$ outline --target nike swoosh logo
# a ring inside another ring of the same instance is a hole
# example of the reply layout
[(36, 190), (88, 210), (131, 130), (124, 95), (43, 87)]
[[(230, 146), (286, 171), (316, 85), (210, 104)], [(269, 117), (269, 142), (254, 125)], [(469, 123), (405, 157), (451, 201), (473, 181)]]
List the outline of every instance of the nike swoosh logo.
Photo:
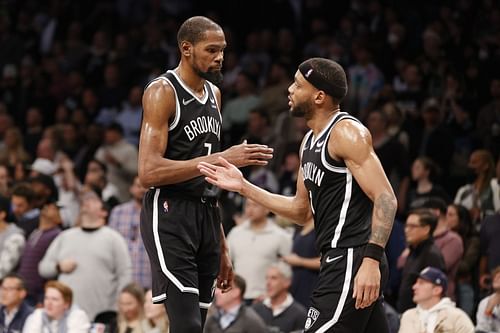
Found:
[(332, 258), (331, 258), (328, 256), (325, 261), (326, 263), (330, 263), (339, 259), (343, 257), (343, 255), (339, 255), (339, 256)]
[(194, 97), (188, 100), (183, 99), (182, 101), (183, 105), (187, 105), (191, 103), (193, 101), (194, 101), (195, 98)]

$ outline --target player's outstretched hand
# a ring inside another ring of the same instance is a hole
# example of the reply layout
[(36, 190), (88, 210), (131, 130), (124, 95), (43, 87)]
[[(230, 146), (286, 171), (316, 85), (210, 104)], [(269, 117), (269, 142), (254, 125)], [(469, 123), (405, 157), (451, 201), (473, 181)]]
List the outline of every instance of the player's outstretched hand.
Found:
[(234, 165), (230, 163), (225, 159), (223, 157), (219, 157), (219, 161), (220, 165), (216, 165), (204, 162), (200, 162), (198, 165), (198, 168), (203, 175), (206, 176), (206, 181), (217, 186), (226, 190), (236, 192), (240, 192), (243, 185), (243, 176), (240, 170)]
[(357, 299), (355, 300), (355, 309), (362, 309), (370, 306), (379, 298), (380, 290), (381, 272), (380, 274), (379, 262), (373, 259), (365, 257), (357, 273), (354, 281), (353, 298)]
[(268, 147), (267, 145), (255, 144), (248, 144), (245, 139), (244, 142), (238, 145), (233, 146), (222, 152), (221, 156), (232, 164), (238, 167), (242, 167), (250, 165), (259, 165), (264, 166), (268, 164), (268, 160), (273, 157), (273, 148)]

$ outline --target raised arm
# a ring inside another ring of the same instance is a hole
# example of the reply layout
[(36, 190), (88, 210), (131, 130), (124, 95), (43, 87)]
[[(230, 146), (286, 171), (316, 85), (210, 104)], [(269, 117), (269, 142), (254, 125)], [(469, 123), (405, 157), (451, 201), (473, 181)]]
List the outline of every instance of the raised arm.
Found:
[[(378, 158), (373, 150), (371, 136), (366, 128), (357, 122), (350, 120), (344, 120), (337, 124), (329, 141), (329, 151), (332, 156), (345, 161), (347, 167), (352, 174), (363, 191), (373, 202), (371, 234), (369, 241), (372, 245), (368, 244), (365, 250), (365, 256), (355, 278), (353, 296), (356, 300), (356, 308), (364, 308), (370, 305), (379, 298), (381, 277), (379, 265), (380, 259), (391, 232), (397, 208), (397, 201), (392, 188)], [(375, 250), (376, 256), (369, 250)]]
[[(158, 186), (177, 183), (191, 179), (200, 175), (197, 165), (201, 162), (218, 163), (218, 157), (222, 156), (239, 166), (254, 164), (259, 165), (267, 165), (267, 159), (272, 158), (272, 149), (264, 145), (248, 144), (244, 143), (230, 148), (223, 152), (183, 161), (165, 159), (164, 155), (168, 141), (168, 132), (169, 122), (175, 113), (176, 103), (175, 94), (172, 87), (164, 80), (158, 80), (150, 85), (144, 93), (142, 102), (143, 108), (143, 116), (139, 146), (139, 177), (141, 182), (145, 187)], [(221, 95), (217, 90), (218, 100)]]
[(292, 220), (298, 224), (305, 224), (312, 216), (310, 209), (307, 193), (303, 181), (303, 176), (300, 169), (297, 181), (297, 191), (294, 197), (290, 197), (271, 193), (254, 185), (245, 179), (238, 168), (223, 158), (219, 158), (220, 165), (201, 162), (198, 167), (201, 173), (206, 176), (208, 182), (225, 189), (229, 191), (237, 192), (244, 196), (253, 200), (267, 208), (276, 214)]

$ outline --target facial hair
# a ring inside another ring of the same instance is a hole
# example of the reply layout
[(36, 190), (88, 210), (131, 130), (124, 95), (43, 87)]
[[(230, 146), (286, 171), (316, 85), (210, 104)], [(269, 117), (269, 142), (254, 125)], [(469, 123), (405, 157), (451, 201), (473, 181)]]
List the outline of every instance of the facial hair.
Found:
[(308, 112), (312, 109), (311, 104), (310, 102), (306, 101), (291, 107), (290, 109), (290, 113), (293, 117), (302, 118), (300, 117), (305, 117), (311, 112)]
[(218, 70), (214, 71), (210, 71), (210, 70), (206, 72), (201, 71), (199, 68), (195, 68), (195, 70), (198, 75), (204, 79), (209, 81), (216, 85), (220, 85), (222, 82), (223, 78), (223, 74)]

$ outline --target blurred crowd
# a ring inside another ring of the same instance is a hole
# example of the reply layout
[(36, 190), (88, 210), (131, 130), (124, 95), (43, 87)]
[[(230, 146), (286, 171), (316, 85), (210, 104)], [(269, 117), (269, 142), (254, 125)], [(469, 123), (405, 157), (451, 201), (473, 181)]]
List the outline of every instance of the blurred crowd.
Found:
[[(168, 320), (165, 311), (150, 304), (151, 272), (139, 231), (139, 215), (145, 190), (137, 179), (137, 159), (142, 110), (142, 90), (149, 81), (179, 63), (175, 31), (184, 19), (193, 15), (208, 15), (224, 28), (228, 45), (225, 54), (222, 85), (223, 147), (243, 141), (266, 144), (275, 148), (274, 158), (267, 167), (247, 167), (242, 170), (253, 183), (276, 193), (293, 196), (298, 173), (300, 141), (308, 129), (303, 119), (289, 117), (287, 91), (299, 62), (310, 57), (327, 57), (342, 64), (348, 76), (350, 90), (341, 108), (360, 119), (371, 132), (374, 147), (398, 198), (398, 214), (387, 250), (391, 275), (384, 294), (393, 332), (398, 330), (400, 315), (417, 304), (412, 295), (416, 274), (427, 266), (435, 266), (447, 274), (447, 296), (478, 325), (489, 320), (493, 331), (499, 332), (500, 281), (495, 289), (493, 272), (500, 264), (500, 184), (500, 6), (494, 1), (289, 0), (196, 2), (111, 0), (97, 1), (4, 1), (0, 5), (0, 281), (0, 328), (5, 332), (20, 331), (26, 320), (28, 331), (74, 325), (76, 332), (167, 332)], [(220, 198), (223, 220), (237, 277), (234, 290), (224, 296), (218, 292), (207, 323), (206, 332), (231, 332), (236, 320), (245, 317), (245, 324), (275, 332), (292, 332), (303, 327), (320, 264), (312, 220), (302, 228), (233, 193), (223, 192)], [(479, 304), (484, 297), (490, 297), (486, 313)]]

